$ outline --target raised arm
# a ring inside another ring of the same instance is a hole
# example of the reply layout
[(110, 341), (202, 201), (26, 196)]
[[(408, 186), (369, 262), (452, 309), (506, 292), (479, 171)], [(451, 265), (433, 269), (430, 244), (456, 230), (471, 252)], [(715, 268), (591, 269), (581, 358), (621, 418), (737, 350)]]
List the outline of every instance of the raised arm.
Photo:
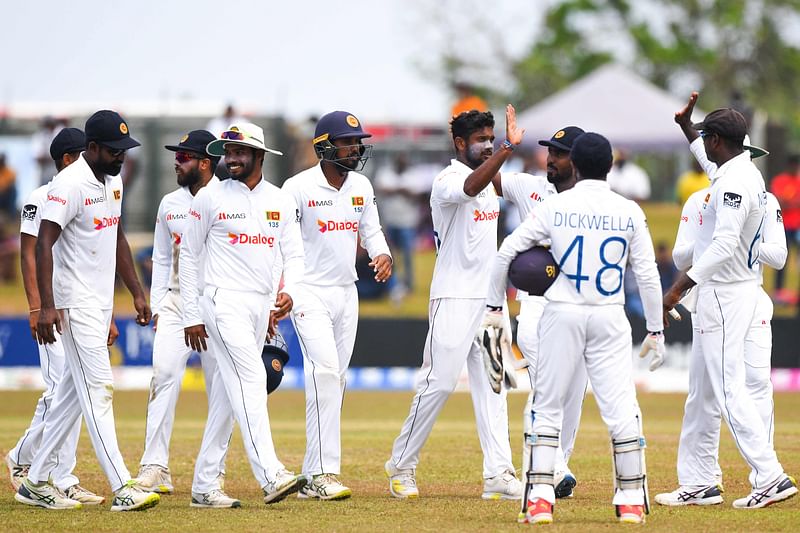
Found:
[[(508, 158), (513, 149), (501, 148), (493, 153), (491, 157), (482, 164), (469, 175), (464, 183), (463, 188), (464, 193), (471, 197), (477, 196), (491, 182), (493, 182), (500, 195), (502, 191), (499, 174), (499, 169)], [(506, 139), (515, 147), (521, 143), (525, 130), (519, 130), (516, 125), (516, 116), (514, 107), (509, 103), (506, 108)]]

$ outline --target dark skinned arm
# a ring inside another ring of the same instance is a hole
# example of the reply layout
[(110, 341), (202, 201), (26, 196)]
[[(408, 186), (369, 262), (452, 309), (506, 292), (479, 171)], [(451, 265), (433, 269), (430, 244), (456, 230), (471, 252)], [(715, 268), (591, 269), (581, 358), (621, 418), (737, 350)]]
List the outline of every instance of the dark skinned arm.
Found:
[(681, 110), (675, 113), (674, 119), (681, 129), (690, 144), (699, 136), (699, 132), (692, 127), (692, 112), (699, 96), (699, 95), (696, 91), (691, 93), (687, 105)]
[(150, 308), (144, 292), (135, 270), (131, 252), (128, 242), (122, 227), (120, 225), (117, 235), (116, 260), (116, 271), (126, 286), (133, 297), (135, 308), (137, 312), (136, 322), (141, 326), (149, 324), (152, 317)]
[(53, 331), (53, 325), (59, 333), (61, 333), (61, 320), (55, 308), (52, 287), (53, 263), (52, 247), (59, 237), (62, 231), (60, 226), (54, 222), (47, 220), (42, 220), (35, 246), (36, 254), (36, 275), (41, 308), (37, 325), (37, 335), (39, 344), (53, 344), (56, 340)]
[(37, 325), (41, 307), (41, 302), (36, 277), (36, 249), (37, 237), (25, 233), (21, 233), (20, 257), (22, 277), (24, 287), (29, 308), (29, 325), (33, 339), (36, 340)]
[[(468, 176), (464, 183), (463, 190), (468, 196), (475, 197), (492, 181), (498, 194), (502, 194), (499, 171), (501, 167), (511, 154), (512, 150), (501, 148), (495, 151), (489, 159), (484, 162)], [(515, 146), (520, 144), (525, 130), (517, 130), (515, 110), (511, 104), (508, 104), (506, 110), (506, 138)]]

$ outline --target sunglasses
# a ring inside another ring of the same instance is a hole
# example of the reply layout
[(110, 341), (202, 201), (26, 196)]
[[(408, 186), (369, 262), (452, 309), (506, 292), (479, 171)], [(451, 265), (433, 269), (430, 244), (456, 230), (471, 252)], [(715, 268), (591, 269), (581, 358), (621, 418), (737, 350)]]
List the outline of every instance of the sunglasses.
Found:
[(113, 149), (105, 145), (100, 144), (100, 146), (106, 150), (111, 156), (115, 158), (120, 156), (126, 153), (126, 149)]
[(703, 130), (701, 131), (700, 132), (700, 137), (704, 139), (709, 136), (714, 135), (717, 133), (709, 130)]
[(192, 160), (200, 160), (205, 159), (205, 157), (193, 155), (186, 152), (178, 151), (175, 155), (175, 159), (179, 164), (183, 164), (188, 162)]
[(224, 131), (221, 135), (221, 139), (232, 140), (245, 140), (246, 137), (244, 133), (237, 131)]

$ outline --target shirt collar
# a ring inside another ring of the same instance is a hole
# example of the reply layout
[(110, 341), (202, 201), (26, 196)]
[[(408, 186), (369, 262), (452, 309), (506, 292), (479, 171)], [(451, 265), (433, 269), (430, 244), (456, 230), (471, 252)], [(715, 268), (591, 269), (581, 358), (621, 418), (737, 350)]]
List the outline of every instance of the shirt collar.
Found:
[(349, 188), (349, 184), (351, 180), (348, 179), (351, 172), (350, 170), (345, 178), (340, 189), (337, 189), (330, 184), (325, 176), (323, 171), (321, 167), (321, 161), (314, 167), (315, 173), (315, 181), (318, 186), (331, 190), (335, 192), (341, 192), (346, 190)]
[(750, 154), (748, 150), (744, 150), (742, 153), (732, 158), (725, 163), (719, 167), (713, 177), (712, 182), (716, 181), (720, 178), (732, 168), (734, 168), (745, 163), (751, 163)]
[(606, 180), (592, 179), (581, 179), (576, 182), (575, 187), (586, 188), (601, 190), (610, 190), (610, 186)]
[(76, 166), (75, 170), (79, 172), (84, 181), (99, 188), (104, 186), (109, 181), (109, 176), (104, 175), (104, 181), (100, 182), (96, 177), (93, 171), (84, 158), (86, 152), (82, 152), (77, 160), (71, 165), (67, 169), (71, 168), (72, 166)]
[(456, 159), (451, 159), (451, 166), (456, 170), (461, 173), (466, 173), (468, 174), (473, 172), (474, 170), (462, 162)]

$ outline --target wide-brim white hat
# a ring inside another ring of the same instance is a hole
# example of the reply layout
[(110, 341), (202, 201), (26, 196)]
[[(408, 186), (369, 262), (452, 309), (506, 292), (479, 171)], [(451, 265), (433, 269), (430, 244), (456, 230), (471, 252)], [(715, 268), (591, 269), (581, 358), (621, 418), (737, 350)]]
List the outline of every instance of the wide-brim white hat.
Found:
[(252, 123), (241, 122), (232, 124), (222, 133), (219, 139), (216, 139), (207, 145), (206, 150), (210, 155), (219, 157), (224, 156), (224, 147), (228, 144), (236, 144), (250, 147), (277, 155), (284, 155), (280, 151), (266, 147), (264, 141), (264, 133), (262, 128)]
[(770, 152), (765, 149), (751, 144), (751, 141), (749, 135), (745, 135), (743, 142), (743, 148), (750, 151), (751, 159), (755, 159), (769, 154)]

